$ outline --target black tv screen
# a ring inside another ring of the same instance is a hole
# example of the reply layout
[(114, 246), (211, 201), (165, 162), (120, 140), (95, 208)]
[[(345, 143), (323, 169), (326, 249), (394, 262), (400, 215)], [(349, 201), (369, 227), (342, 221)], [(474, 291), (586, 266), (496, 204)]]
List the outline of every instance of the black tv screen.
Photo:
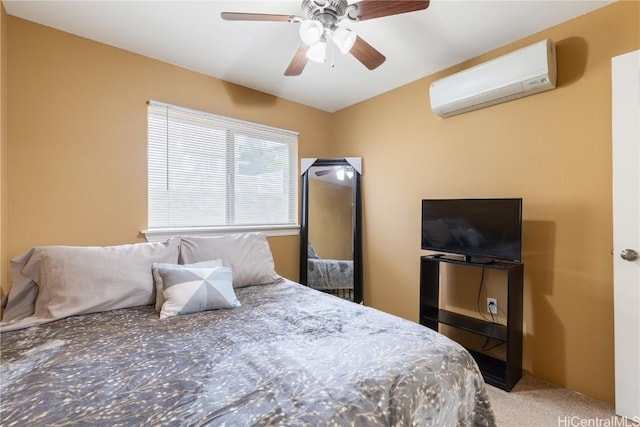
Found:
[(502, 199), (422, 199), (422, 222), (421, 245), (422, 249), (450, 254), (464, 255), (466, 261), (470, 261), (474, 258), (497, 260), (521, 261), (522, 198), (506, 198)]

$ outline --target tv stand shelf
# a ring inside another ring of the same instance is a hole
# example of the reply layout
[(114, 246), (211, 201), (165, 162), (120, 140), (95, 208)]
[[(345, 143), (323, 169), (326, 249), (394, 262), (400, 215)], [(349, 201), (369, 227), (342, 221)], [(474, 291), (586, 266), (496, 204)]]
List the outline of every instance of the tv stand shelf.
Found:
[(441, 309), (435, 310), (428, 308), (423, 316), (426, 322), (435, 322), (450, 325), (469, 332), (495, 339), (501, 341), (507, 341), (507, 327), (499, 324), (485, 321), (476, 318), (463, 315), (453, 312)]
[[(437, 331), (441, 323), (481, 336), (487, 337), (504, 343), (506, 350), (506, 361), (498, 359), (480, 352), (469, 350), (476, 361), (486, 382), (509, 392), (522, 376), (522, 310), (523, 264), (511, 262), (493, 262), (489, 263), (468, 261), (456, 258), (451, 258), (441, 255), (421, 256), (420, 279), (420, 323)], [(439, 308), (440, 278), (440, 263), (456, 264), (489, 269), (505, 270), (507, 274), (507, 320), (506, 325), (491, 322)]]

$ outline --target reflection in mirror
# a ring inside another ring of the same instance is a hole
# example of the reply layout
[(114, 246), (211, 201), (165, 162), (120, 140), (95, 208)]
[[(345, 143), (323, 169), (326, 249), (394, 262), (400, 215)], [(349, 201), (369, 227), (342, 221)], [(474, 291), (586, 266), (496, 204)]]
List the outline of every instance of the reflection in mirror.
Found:
[(303, 174), (302, 194), (301, 255), (300, 272), (301, 282), (307, 286), (357, 302), (362, 302), (361, 260), (360, 255), (361, 251), (359, 215), (359, 171), (345, 159), (317, 159)]

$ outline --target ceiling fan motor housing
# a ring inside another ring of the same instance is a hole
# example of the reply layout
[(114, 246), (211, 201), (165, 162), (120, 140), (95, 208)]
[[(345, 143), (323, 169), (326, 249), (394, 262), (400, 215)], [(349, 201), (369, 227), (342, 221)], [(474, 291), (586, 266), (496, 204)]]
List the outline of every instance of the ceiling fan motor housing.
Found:
[(345, 17), (346, 14), (349, 7), (347, 0), (304, 0), (302, 4), (302, 10), (304, 14), (308, 19), (320, 21), (326, 28), (334, 29), (338, 22)]

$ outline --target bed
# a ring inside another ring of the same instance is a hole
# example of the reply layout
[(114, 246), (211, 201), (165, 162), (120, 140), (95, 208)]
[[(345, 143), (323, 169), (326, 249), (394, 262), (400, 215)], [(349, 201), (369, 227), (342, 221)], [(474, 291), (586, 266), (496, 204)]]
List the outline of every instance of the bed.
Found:
[(308, 259), (307, 281), (309, 286), (315, 289), (331, 291), (341, 289), (353, 289), (353, 261), (349, 260), (317, 259)]
[(342, 260), (321, 258), (317, 253), (311, 242), (308, 242), (307, 277), (307, 286), (330, 294), (336, 295), (349, 300), (353, 300), (354, 277), (353, 264), (353, 260)]
[[(35, 323), (29, 327), (3, 329), (0, 373), (1, 387), (1, 425), (172, 426), (225, 425), (230, 426), (333, 426), (337, 425), (384, 426), (490, 426), (495, 424), (484, 383), (473, 359), (462, 346), (421, 325), (314, 290), (284, 278), (271, 283), (234, 287), (235, 306), (174, 315), (160, 319), (152, 297), (146, 305), (70, 315)], [(221, 271), (219, 267), (205, 267), (212, 271)], [(195, 272), (206, 268), (194, 267)]]

